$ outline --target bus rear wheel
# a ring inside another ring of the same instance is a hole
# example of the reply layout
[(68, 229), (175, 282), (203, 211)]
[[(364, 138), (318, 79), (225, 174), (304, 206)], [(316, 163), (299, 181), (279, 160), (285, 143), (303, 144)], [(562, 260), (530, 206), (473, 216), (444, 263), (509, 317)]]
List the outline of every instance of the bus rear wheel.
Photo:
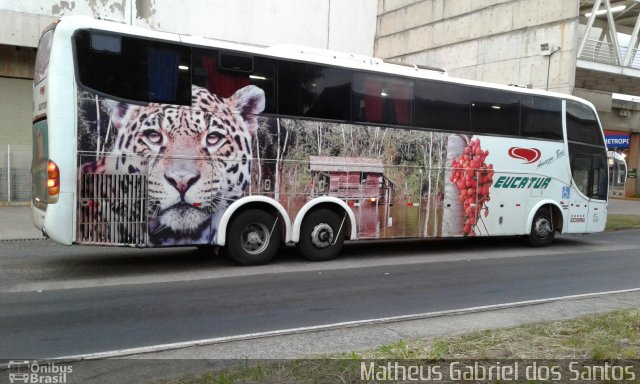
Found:
[(303, 256), (309, 260), (314, 261), (324, 261), (336, 258), (340, 252), (344, 243), (345, 231), (344, 219), (332, 210), (326, 209), (316, 209), (308, 214), (304, 219), (301, 226), (300, 239), (297, 245), (298, 249)]
[(534, 216), (530, 234), (526, 238), (528, 244), (534, 247), (541, 247), (548, 246), (553, 242), (555, 235), (555, 230), (553, 226), (553, 221), (551, 217), (550, 210), (542, 208), (538, 210)]
[(229, 226), (227, 233), (227, 238), (225, 250), (226, 254), (238, 263), (245, 266), (266, 264), (273, 259), (278, 251), (281, 243), (281, 234), (278, 219), (265, 211), (259, 210), (248, 210), (240, 213), (234, 218)]

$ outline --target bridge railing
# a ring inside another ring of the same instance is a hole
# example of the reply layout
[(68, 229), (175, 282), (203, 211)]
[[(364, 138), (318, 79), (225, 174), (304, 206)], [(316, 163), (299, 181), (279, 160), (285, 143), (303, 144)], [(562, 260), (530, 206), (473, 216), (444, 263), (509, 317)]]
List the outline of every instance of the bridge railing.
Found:
[[(587, 39), (584, 47), (578, 59), (600, 63), (619, 66), (623, 66), (624, 63), (620, 63), (617, 58), (614, 44), (608, 42), (591, 39)], [(636, 69), (640, 69), (640, 49), (632, 49), (629, 64), (625, 66)], [(624, 62), (628, 52), (628, 47), (620, 46), (620, 56)]]

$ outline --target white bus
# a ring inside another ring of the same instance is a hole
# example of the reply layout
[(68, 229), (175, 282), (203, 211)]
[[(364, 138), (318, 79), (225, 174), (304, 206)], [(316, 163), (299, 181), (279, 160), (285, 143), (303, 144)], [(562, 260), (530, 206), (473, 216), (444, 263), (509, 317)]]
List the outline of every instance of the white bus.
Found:
[(593, 105), (574, 96), (451, 78), (444, 71), (390, 63), (374, 58), (289, 46), (262, 48), (141, 29), (122, 24), (75, 16), (62, 18), (43, 33), (38, 50), (34, 83), (33, 154), (33, 220), (46, 236), (62, 244), (121, 245), (139, 247), (185, 246), (220, 247), (240, 264), (264, 264), (273, 258), (282, 244), (296, 245), (309, 260), (327, 260), (337, 256), (345, 240), (523, 235), (534, 246), (550, 245), (556, 233), (587, 233), (603, 231), (607, 215), (607, 160), (603, 132)]

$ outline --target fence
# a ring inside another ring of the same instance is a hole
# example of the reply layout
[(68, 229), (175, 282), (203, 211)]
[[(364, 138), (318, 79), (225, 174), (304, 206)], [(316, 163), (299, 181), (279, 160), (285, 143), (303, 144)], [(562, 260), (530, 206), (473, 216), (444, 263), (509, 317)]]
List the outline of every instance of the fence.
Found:
[[(608, 42), (590, 39), (587, 40), (579, 59), (613, 65), (624, 65), (619, 63), (615, 52), (615, 46)], [(631, 57), (628, 64), (625, 66), (636, 69), (640, 69), (640, 49), (631, 49)], [(620, 56), (624, 62), (624, 60), (630, 48), (624, 46), (620, 46)]]
[(8, 144), (0, 146), (0, 203), (13, 202), (26, 202), (30, 201), (31, 189), (31, 174), (30, 169), (31, 165), (32, 151), (31, 146), (23, 145)]

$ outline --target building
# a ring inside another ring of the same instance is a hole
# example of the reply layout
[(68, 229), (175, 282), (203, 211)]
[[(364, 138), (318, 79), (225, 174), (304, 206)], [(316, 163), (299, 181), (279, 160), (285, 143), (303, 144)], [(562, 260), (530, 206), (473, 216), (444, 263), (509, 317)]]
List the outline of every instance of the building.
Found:
[[(479, 1), (457, 0), (379, 0), (374, 56), (411, 63), (447, 68), (451, 76), (505, 84), (511, 84), (572, 94), (586, 99), (595, 104), (606, 132), (610, 149), (625, 154), (629, 170), (640, 169), (640, 56), (637, 52), (640, 28), (640, 3), (632, 0), (485, 0)], [(639, 196), (640, 184), (637, 178), (629, 178), (624, 192), (628, 196)]]
[(309, 156), (309, 167), (312, 177), (312, 194), (317, 195), (325, 194), (348, 200), (348, 203), (360, 204), (367, 201), (374, 205), (390, 203), (394, 184), (384, 174), (384, 166), (381, 159), (327, 156)]

